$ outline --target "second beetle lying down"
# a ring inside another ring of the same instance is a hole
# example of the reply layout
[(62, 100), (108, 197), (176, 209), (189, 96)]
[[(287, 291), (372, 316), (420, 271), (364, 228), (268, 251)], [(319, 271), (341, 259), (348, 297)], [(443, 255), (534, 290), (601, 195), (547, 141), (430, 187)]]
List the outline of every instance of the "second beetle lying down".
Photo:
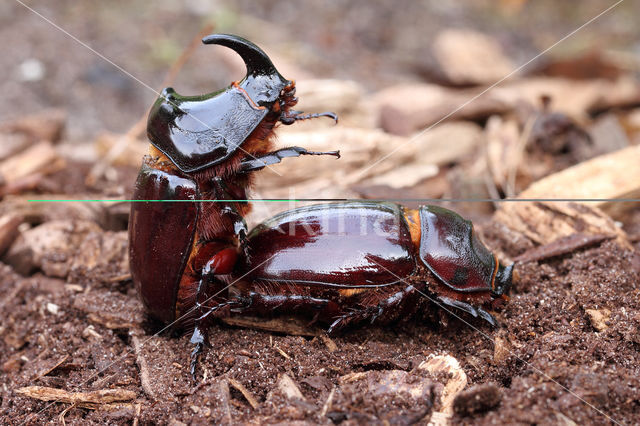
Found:
[(151, 110), (147, 129), (151, 144), (136, 183), (134, 197), (144, 202), (133, 202), (129, 228), (131, 273), (142, 301), (151, 315), (165, 322), (195, 328), (192, 341), (195, 345), (191, 369), (193, 374), (197, 355), (205, 343), (208, 320), (219, 315), (269, 315), (288, 312), (308, 316), (314, 321), (327, 324), (329, 333), (363, 322), (383, 324), (417, 315), (423, 316), (438, 305), (447, 305), (496, 324), (489, 311), (502, 301), (511, 284), (513, 265), (504, 267), (476, 236), (472, 224), (450, 210), (429, 205), (413, 210), (392, 203), (363, 201), (315, 205), (283, 212), (248, 232), (243, 218), (251, 208), (245, 200), (255, 172), (288, 157), (304, 155), (339, 155), (335, 152), (316, 153), (297, 146), (273, 151), (272, 134), (276, 125), (322, 116), (336, 117), (331, 113), (305, 115), (291, 109), (296, 103), (294, 82), (282, 78), (264, 52), (251, 42), (232, 35), (216, 34), (205, 38), (204, 43), (225, 45), (239, 53), (247, 66), (247, 77), (223, 90), (202, 96), (184, 97), (167, 88)]

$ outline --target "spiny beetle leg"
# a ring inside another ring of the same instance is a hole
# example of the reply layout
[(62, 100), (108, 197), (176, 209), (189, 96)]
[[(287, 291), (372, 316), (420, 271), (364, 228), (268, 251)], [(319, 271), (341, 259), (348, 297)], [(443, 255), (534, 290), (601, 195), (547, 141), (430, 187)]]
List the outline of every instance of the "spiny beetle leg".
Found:
[(245, 302), (235, 298), (208, 308), (207, 312), (206, 312), (195, 320), (195, 326), (193, 334), (189, 342), (195, 345), (191, 354), (190, 371), (194, 381), (196, 381), (195, 372), (197, 366), (198, 358), (208, 340), (208, 328), (204, 321), (213, 313), (224, 307), (236, 305), (241, 305)]
[(378, 320), (388, 322), (395, 320), (401, 314), (401, 306), (407, 299), (410, 295), (416, 292), (416, 288), (412, 285), (408, 285), (403, 289), (393, 293), (385, 298), (381, 298), (377, 304), (378, 305), (368, 306), (341, 316), (333, 322), (327, 331), (328, 334), (332, 334), (352, 323), (357, 323), (369, 320), (371, 324), (375, 324)]
[(251, 292), (247, 295), (240, 298), (244, 301), (244, 305), (237, 309), (234, 309), (234, 312), (248, 313), (260, 315), (267, 315), (279, 313), (290, 313), (294, 311), (306, 312), (311, 311), (320, 312), (328, 307), (330, 303), (329, 299), (317, 298), (305, 295), (296, 295), (292, 294), (278, 295), (271, 295), (255, 292)]
[(304, 155), (331, 155), (340, 158), (340, 151), (335, 151), (321, 152), (309, 151), (304, 148), (295, 146), (277, 150), (259, 157), (243, 160), (241, 164), (241, 171), (246, 173), (247, 172), (259, 170), (269, 165), (280, 163), (284, 158), (297, 157)]
[(440, 302), (448, 306), (462, 310), (470, 314), (477, 319), (478, 316), (488, 322), (491, 326), (495, 327), (498, 325), (494, 317), (489, 313), (483, 309), (474, 307), (468, 303), (452, 299), (444, 296), (437, 297)]
[(194, 381), (197, 381), (195, 374), (198, 358), (204, 347), (204, 345), (207, 340), (208, 333), (206, 328), (201, 328), (200, 324), (195, 326), (193, 334), (189, 342), (194, 345), (191, 355), (190, 372)]
[[(234, 222), (234, 232), (241, 244), (246, 241), (246, 237), (248, 230), (246, 223), (242, 214), (232, 205), (226, 205), (220, 210), (224, 213), (232, 217)], [(223, 180), (219, 177), (214, 177), (211, 182), (215, 185), (216, 199), (220, 200), (231, 199), (228, 188)]]

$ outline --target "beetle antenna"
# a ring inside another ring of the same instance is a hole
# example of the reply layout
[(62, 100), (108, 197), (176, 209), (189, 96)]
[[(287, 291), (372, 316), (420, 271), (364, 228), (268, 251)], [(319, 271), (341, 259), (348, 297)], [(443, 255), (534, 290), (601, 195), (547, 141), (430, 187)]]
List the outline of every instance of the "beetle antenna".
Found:
[(336, 113), (332, 112), (312, 113), (308, 114), (304, 114), (301, 112), (292, 110), (287, 113), (289, 114), (281, 114), (280, 120), (283, 124), (288, 125), (292, 124), (296, 121), (306, 120), (309, 119), (321, 117), (328, 117), (334, 120), (335, 124), (339, 123), (338, 122), (338, 117)]
[(323, 112), (321, 113), (314, 113), (301, 115), (301, 114), (297, 115), (294, 117), (296, 121), (300, 120), (304, 120), (314, 118), (323, 117), (328, 117), (334, 120), (335, 124), (339, 123), (338, 122), (338, 117), (336, 113), (332, 112)]

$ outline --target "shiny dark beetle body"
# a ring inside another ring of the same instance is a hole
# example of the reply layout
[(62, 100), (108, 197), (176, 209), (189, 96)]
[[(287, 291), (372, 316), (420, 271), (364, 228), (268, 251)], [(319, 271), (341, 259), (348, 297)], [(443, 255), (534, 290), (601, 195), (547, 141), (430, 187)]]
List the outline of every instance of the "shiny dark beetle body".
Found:
[(244, 256), (240, 258), (234, 271), (235, 285), (240, 291), (232, 310), (239, 312), (263, 315), (268, 313), (302, 311), (312, 316), (314, 320), (329, 324), (329, 333), (358, 322), (387, 323), (416, 313), (431, 302), (461, 309), (495, 325), (495, 320), (482, 306), (492, 307), (496, 298), (500, 299), (511, 284), (512, 266), (504, 268), (475, 235), (472, 224), (450, 210), (434, 206), (423, 206), (418, 209), (408, 209), (396, 204), (383, 202), (353, 201), (309, 206), (283, 212), (253, 229), (244, 244)]
[(247, 77), (223, 90), (200, 97), (183, 97), (166, 88), (149, 115), (148, 130), (151, 146), (149, 155), (144, 158), (133, 196), (139, 200), (164, 200), (133, 203), (130, 222), (130, 262), (133, 280), (148, 312), (157, 319), (182, 326), (195, 326), (192, 341), (195, 345), (191, 370), (206, 340), (207, 320), (220, 315), (268, 315), (282, 313), (306, 314), (314, 321), (327, 324), (329, 333), (364, 321), (381, 324), (423, 313), (436, 305), (447, 305), (480, 317), (494, 325), (495, 321), (488, 311), (502, 300), (511, 283), (512, 266), (504, 267), (476, 236), (472, 224), (450, 210), (428, 205), (413, 210), (391, 203), (362, 201), (315, 205), (282, 212), (248, 232), (243, 218), (248, 212), (247, 191), (251, 186), (252, 173), (287, 157), (322, 154), (339, 155), (335, 152), (315, 153), (296, 146), (273, 151), (272, 135), (276, 123), (291, 124), (297, 120), (321, 116), (337, 117), (331, 113), (305, 115), (290, 109), (296, 103), (294, 83), (282, 78), (264, 52), (248, 41), (232, 35), (211, 35), (202, 41), (230, 47), (241, 55), (247, 66)]

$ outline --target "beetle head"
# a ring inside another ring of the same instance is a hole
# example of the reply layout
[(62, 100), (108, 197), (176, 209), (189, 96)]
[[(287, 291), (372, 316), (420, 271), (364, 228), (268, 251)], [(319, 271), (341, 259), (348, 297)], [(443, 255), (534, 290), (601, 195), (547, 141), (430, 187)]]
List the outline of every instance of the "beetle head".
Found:
[(147, 129), (148, 136), (152, 144), (163, 153), (183, 172), (190, 173), (221, 163), (231, 157), (259, 124), (272, 110), (281, 111), (283, 107), (288, 108), (295, 104), (293, 83), (282, 77), (266, 54), (257, 46), (249, 41), (237, 36), (226, 34), (212, 34), (203, 39), (204, 44), (218, 44), (231, 48), (241, 56), (247, 68), (247, 74), (241, 81), (221, 90), (201, 96), (181, 96), (171, 88), (165, 88), (150, 111)]
[(439, 280), (444, 290), (456, 295), (461, 299), (474, 299), (499, 298), (509, 289), (512, 280), (513, 264), (506, 267), (502, 265), (494, 254), (484, 245), (473, 228), (473, 224), (456, 213), (447, 209), (435, 206), (421, 206), (420, 211), (421, 232), (420, 251), (420, 258), (422, 262)]

